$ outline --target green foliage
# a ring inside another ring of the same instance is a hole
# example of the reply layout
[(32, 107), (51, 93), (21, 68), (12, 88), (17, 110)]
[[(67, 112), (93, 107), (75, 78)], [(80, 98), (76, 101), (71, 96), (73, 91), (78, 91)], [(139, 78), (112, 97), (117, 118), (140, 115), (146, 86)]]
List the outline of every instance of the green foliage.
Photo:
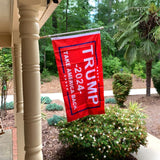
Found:
[[(90, 12), (92, 8), (88, 2), (89, 1), (84, 0), (78, 1), (72, 0), (68, 0), (70, 1), (61, 1), (61, 4), (59, 5), (58, 6), (54, 12), (50, 17), (45, 24), (41, 29), (40, 34), (42, 36), (49, 35), (66, 32), (78, 30), (87, 29), (90, 23), (91, 23), (90, 18)], [(57, 74), (57, 70), (55, 58), (53, 51), (52, 44), (50, 39), (40, 39), (39, 44), (40, 42), (40, 59), (41, 73), (43, 69), (43, 68), (47, 68), (50, 72), (50, 73)]]
[(67, 120), (66, 119), (66, 118), (61, 116), (55, 115), (53, 115), (53, 117), (49, 119), (47, 119), (49, 126), (54, 126), (58, 124), (58, 122), (63, 121)]
[(14, 102), (8, 102), (10, 103), (6, 103), (6, 108), (7, 110), (11, 110), (14, 109)]
[[(111, 1), (105, 0), (101, 2), (95, 2), (95, 5), (92, 6), (93, 3), (89, 3), (89, 2), (85, 0), (78, 1), (72, 0), (68, 0), (70, 1), (61, 1), (61, 3), (56, 9), (52, 15), (41, 29), (40, 35), (42, 36), (47, 35), (66, 32), (79, 30), (104, 26), (104, 30), (101, 31), (102, 54), (106, 57), (109, 55), (115, 55), (117, 49), (115, 45), (115, 41), (113, 38), (113, 33), (116, 31), (117, 27), (116, 29), (114, 25), (115, 21), (122, 15), (118, 13), (121, 12), (124, 7), (124, 2), (116, 1)], [(57, 72), (56, 64), (55, 62), (55, 58), (53, 54), (53, 51), (50, 39), (40, 39), (39, 44), (40, 42), (40, 55), (41, 73), (43, 69), (43, 68), (47, 68), (50, 72), (51, 73), (52, 71), (55, 75)]]
[[(6, 108), (4, 109), (9, 110), (15, 109), (14, 108), (14, 102), (13, 101), (11, 102), (6, 103)], [(0, 108), (4, 108), (2, 107), (0, 106)]]
[(58, 122), (59, 132), (59, 138), (61, 142), (70, 146), (69, 151), (64, 153), (64, 159), (68, 159), (70, 158), (80, 160), (85, 156), (85, 160), (97, 159), (101, 160), (105, 159), (110, 160), (116, 160), (123, 159), (132, 152), (136, 152), (141, 145), (146, 145), (146, 140), (147, 134), (145, 126), (145, 115), (140, 111), (140, 107), (136, 104), (130, 104), (128, 109), (122, 109), (117, 106), (110, 106), (106, 108), (106, 113), (102, 115), (88, 116), (78, 120), (69, 123), (65, 122)]
[(45, 97), (41, 97), (41, 103), (44, 104), (49, 104), (53, 101), (48, 97), (47, 96)]
[[(105, 57), (107, 57), (107, 55), (114, 55), (116, 50), (115, 41), (112, 37), (107, 31), (107, 27), (105, 27), (104, 30), (101, 31), (101, 41), (102, 45), (101, 43), (102, 51), (102, 55)], [(103, 26), (102, 24), (101, 26)]]
[(103, 63), (103, 71), (104, 77), (108, 78), (112, 77), (113, 74), (120, 72), (120, 71), (122, 68), (120, 59), (116, 57), (114, 57), (110, 55), (107, 59), (104, 58), (102, 59)]
[(49, 104), (46, 106), (46, 110), (49, 111), (62, 111), (63, 110), (63, 106), (61, 105), (59, 105), (55, 103), (53, 104)]
[(124, 56), (128, 61), (131, 65), (135, 60), (145, 60), (146, 62), (146, 82), (147, 90), (146, 95), (150, 97), (150, 88), (151, 72), (152, 64), (149, 62), (152, 62), (156, 57), (159, 52), (160, 45), (159, 40), (160, 40), (159, 35), (160, 35), (159, 22), (156, 20), (160, 18), (159, 10), (160, 9), (156, 7), (156, 4), (159, 8), (159, 2), (154, 1), (150, 0), (144, 1), (133, 0), (135, 1), (129, 0), (125, 10), (125, 14), (117, 23), (118, 32), (117, 33), (114, 37), (119, 46), (119, 50), (124, 49), (125, 49), (125, 54)]
[(105, 0), (104, 0), (102, 1), (97, 1), (96, 5), (94, 9), (96, 10), (94, 11), (97, 11), (94, 16), (95, 23), (99, 22), (99, 21), (103, 22), (104, 26), (106, 26), (107, 31), (111, 36), (112, 37), (117, 28), (115, 28), (114, 24), (117, 19), (119, 19), (122, 15), (122, 10), (123, 10), (125, 6), (124, 7), (124, 2), (122, 1)]
[(116, 100), (118, 105), (121, 107), (125, 106), (124, 105), (123, 103), (125, 102), (127, 97), (129, 94), (129, 92), (132, 86), (132, 76), (130, 74), (124, 73), (116, 73), (118, 74), (114, 74), (113, 79), (113, 90), (114, 96)]
[(109, 54), (110, 55), (115, 55), (116, 50), (117, 50), (116, 48), (115, 41), (112, 36), (108, 31), (107, 27), (103, 22), (99, 21), (97, 23), (93, 23), (89, 25), (89, 28), (97, 28), (103, 26), (104, 28), (105, 29), (101, 30), (101, 49), (103, 57), (107, 58)]
[(152, 77), (154, 86), (156, 89), (159, 95), (160, 95), (160, 60), (158, 63), (155, 63), (157, 64), (153, 66), (152, 73)]
[(4, 49), (0, 50), (0, 81), (2, 82), (3, 80), (7, 82), (9, 80), (12, 78), (12, 58), (11, 51), (10, 49), (2, 48)]
[(146, 78), (146, 74), (144, 72), (145, 65), (143, 65), (143, 64), (139, 62), (140, 63), (135, 63), (135, 68), (134, 66), (133, 73), (138, 77), (144, 79)]
[(90, 12), (92, 8), (88, 2), (89, 1), (84, 0), (78, 1), (73, 0), (69, 0), (69, 2), (67, 5), (67, 1), (63, 1), (62, 0), (61, 5), (58, 6), (56, 10), (53, 14), (55, 16), (57, 28), (57, 32), (63, 32), (76, 30), (80, 30), (86, 28), (89, 23), (90, 25)]
[(49, 82), (53, 79), (52, 78), (48, 70), (46, 69), (45, 68), (41, 74), (41, 81), (44, 82)]
[[(0, 78), (1, 94), (1, 102), (2, 110), (8, 109), (12, 109), (13, 108), (9, 105), (11, 104), (6, 104), (7, 90), (7, 84), (10, 79), (11, 81), (12, 75), (12, 58), (11, 49), (3, 48), (1, 49), (0, 50)], [(0, 113), (2, 116), (2, 117), (6, 114), (1, 113), (4, 111), (0, 111)], [(7, 108), (8, 107), (10, 108)]]
[[(41, 39), (39, 40), (40, 52), (40, 63), (41, 73), (43, 70), (43, 68), (47, 68), (48, 70), (53, 72), (54, 73), (58, 72), (57, 71), (56, 63), (55, 61), (55, 57), (53, 51), (52, 42), (51, 44), (51, 39)], [(40, 35), (43, 36), (47, 35), (51, 35), (55, 33), (56, 32), (53, 26), (53, 20), (51, 15), (50, 17), (41, 29)]]
[(116, 98), (106, 98), (105, 100), (105, 104), (106, 103), (116, 104), (117, 103), (115, 99)]

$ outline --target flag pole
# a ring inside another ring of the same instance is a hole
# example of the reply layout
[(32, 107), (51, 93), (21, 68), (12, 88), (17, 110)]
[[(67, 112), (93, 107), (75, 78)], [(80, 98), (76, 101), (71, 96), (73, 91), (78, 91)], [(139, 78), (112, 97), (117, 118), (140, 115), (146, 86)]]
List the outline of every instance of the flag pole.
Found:
[(73, 34), (87, 32), (99, 30), (103, 30), (104, 29), (103, 25), (102, 27), (89, 29), (77, 31), (70, 32), (60, 33), (51, 35), (41, 36), (40, 39), (49, 38), (55, 37), (68, 35)]

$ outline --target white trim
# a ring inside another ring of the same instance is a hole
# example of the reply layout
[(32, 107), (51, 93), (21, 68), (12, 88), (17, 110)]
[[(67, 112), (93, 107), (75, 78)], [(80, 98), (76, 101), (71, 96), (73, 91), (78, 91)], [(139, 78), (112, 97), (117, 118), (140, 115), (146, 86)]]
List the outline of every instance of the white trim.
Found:
[(87, 33), (79, 34), (67, 36), (57, 37), (51, 38), (51, 40), (59, 40), (64, 39), (75, 38), (85, 36), (96, 34), (99, 34), (101, 32), (99, 31), (95, 31), (97, 32), (93, 32)]

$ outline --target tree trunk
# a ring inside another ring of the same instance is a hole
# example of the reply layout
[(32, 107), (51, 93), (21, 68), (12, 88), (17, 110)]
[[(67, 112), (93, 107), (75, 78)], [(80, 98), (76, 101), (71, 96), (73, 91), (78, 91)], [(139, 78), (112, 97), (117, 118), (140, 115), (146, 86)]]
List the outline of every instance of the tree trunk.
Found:
[(152, 61), (146, 61), (146, 96), (150, 96), (151, 80), (151, 73), (152, 65)]
[(52, 27), (56, 29), (56, 31), (58, 27), (57, 24), (57, 20), (56, 13), (55, 11), (53, 15), (52, 13)]
[(98, 22), (99, 20), (99, 5), (100, 1), (98, 0), (97, 6), (97, 10), (98, 14), (97, 13), (98, 17)]
[(1, 95), (1, 111), (0, 115), (3, 119), (6, 115), (6, 104), (7, 92), (6, 87), (3, 86), (7, 86), (7, 83), (4, 79), (2, 82)]
[(68, 12), (69, 0), (67, 0), (66, 4), (67, 2), (66, 6), (67, 4), (66, 9), (66, 33), (68, 30)]
[(2, 85), (1, 92), (1, 104), (0, 113), (0, 117), (3, 117), (3, 83), (0, 85)]
[(46, 69), (46, 51), (44, 51), (44, 69)]

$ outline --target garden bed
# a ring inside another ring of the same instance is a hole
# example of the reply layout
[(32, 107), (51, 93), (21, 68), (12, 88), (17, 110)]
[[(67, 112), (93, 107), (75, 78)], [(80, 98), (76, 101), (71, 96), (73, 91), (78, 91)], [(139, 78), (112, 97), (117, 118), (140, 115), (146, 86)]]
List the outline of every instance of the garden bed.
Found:
[[(146, 122), (147, 132), (148, 132), (158, 138), (160, 138), (160, 122), (159, 118), (160, 114), (160, 97), (157, 95), (152, 95), (151, 97), (147, 97), (144, 95), (139, 95), (137, 96), (129, 96), (127, 102), (125, 103), (134, 102), (138, 102), (142, 107), (145, 113), (147, 113), (148, 117), (147, 116)], [(57, 160), (65, 154), (65, 150), (67, 146), (62, 145), (59, 141), (58, 138), (59, 131), (54, 127), (52, 126), (53, 127), (48, 126), (48, 124), (46, 120), (42, 120), (42, 122), (43, 150), (44, 160), (49, 160), (53, 159)], [(61, 92), (61, 90), (59, 81), (60, 80), (56, 77), (53, 78), (52, 82), (41, 84), (42, 93)], [(5, 128), (6, 127), (14, 126), (14, 119), (13, 110), (9, 110), (8, 112), (7, 110), (7, 116), (3, 122)], [(133, 87), (131, 88), (145, 88), (145, 81), (141, 80), (137, 80), (134, 76), (133, 81)], [(46, 111), (43, 107), (43, 111), (46, 115), (47, 113), (47, 118), (49, 118), (53, 116), (53, 114), (63, 116), (65, 115), (65, 111), (56, 111), (52, 112), (50, 111)], [(112, 79), (106, 79), (108, 80), (104, 80), (104, 86), (105, 90), (111, 90), (112, 88)], [(64, 103), (58, 100), (54, 100), (56, 101), (52, 101), (52, 103), (56, 103), (64, 106)], [(12, 84), (10, 84), (11, 89), (10, 89), (9, 93), (11, 94), (13, 93), (12, 88)], [(134, 160), (134, 158), (132, 157), (128, 157), (128, 160)], [(152, 86), (153, 88), (153, 83)]]
[[(160, 97), (157, 95), (153, 95), (150, 97), (146, 97), (142, 95), (138, 96), (129, 96), (127, 102), (128, 103), (132, 101), (132, 102), (136, 102), (140, 103), (146, 114), (147, 112), (148, 118), (147, 116), (146, 122), (147, 132), (157, 137), (158, 138), (160, 138), (160, 119), (159, 121), (160, 108), (159, 103), (160, 105)], [(43, 142), (43, 146), (44, 160), (49, 160), (53, 159), (57, 160), (65, 153), (65, 149), (67, 147), (63, 145), (59, 142), (58, 137), (59, 132), (58, 131), (55, 127), (51, 126), (48, 126), (48, 124), (46, 120), (42, 120), (42, 126), (43, 132), (42, 130)], [(5, 128), (6, 127), (14, 126), (14, 119), (13, 110), (8, 110), (7, 112), (7, 116), (3, 122)], [(47, 113), (47, 118), (49, 118), (53, 116), (53, 114), (63, 116), (65, 115), (65, 111), (55, 111), (53, 112), (49, 111), (45, 111), (44, 107), (43, 109), (43, 111), (46, 115)], [(52, 101), (52, 103), (56, 103), (64, 106), (64, 103), (58, 100), (54, 100), (56, 101)], [(133, 159), (134, 158), (132, 157), (128, 157)]]

